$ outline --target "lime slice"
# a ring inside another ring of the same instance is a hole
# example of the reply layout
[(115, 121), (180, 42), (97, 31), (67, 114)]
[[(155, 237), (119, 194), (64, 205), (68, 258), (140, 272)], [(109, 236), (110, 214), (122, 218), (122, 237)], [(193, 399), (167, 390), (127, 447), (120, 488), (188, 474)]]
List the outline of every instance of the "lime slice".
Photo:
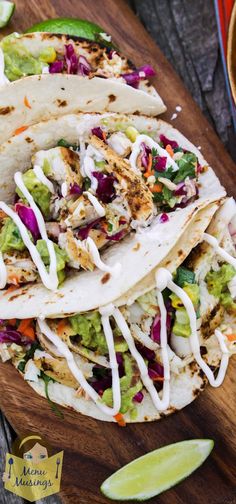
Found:
[(0, 28), (4, 27), (7, 25), (13, 14), (15, 9), (15, 5), (13, 2), (5, 1), (0, 1)]
[(166, 446), (151, 452), (133, 461), (122, 468), (105, 480), (101, 487), (102, 493), (109, 498), (115, 500), (145, 500), (157, 495), (175, 485), (188, 476), (202, 464), (209, 455), (213, 448), (214, 444), (213, 440), (207, 439), (195, 439)]
[(28, 29), (26, 33), (37, 32), (47, 32), (51, 33), (64, 34), (85, 38), (91, 40), (97, 40), (97, 38), (100, 34), (104, 34), (105, 30), (96, 24), (90, 22), (86, 20), (81, 19), (69, 18), (58, 18), (46, 20), (34, 25)]

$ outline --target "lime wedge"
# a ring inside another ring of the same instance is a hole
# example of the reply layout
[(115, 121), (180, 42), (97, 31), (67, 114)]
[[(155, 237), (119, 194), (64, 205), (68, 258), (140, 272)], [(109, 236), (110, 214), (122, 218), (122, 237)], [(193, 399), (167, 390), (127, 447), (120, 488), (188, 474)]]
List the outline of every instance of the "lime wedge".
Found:
[(34, 25), (28, 29), (26, 33), (37, 32), (45, 32), (61, 34), (65, 34), (73, 36), (77, 36), (91, 40), (97, 40), (97, 38), (100, 34), (104, 34), (105, 30), (96, 24), (90, 22), (86, 20), (73, 18), (58, 18), (46, 20)]
[(113, 500), (145, 500), (153, 497), (170, 488), (188, 476), (202, 464), (209, 455), (213, 448), (214, 444), (213, 440), (207, 439), (196, 439), (194, 440), (185, 441), (166, 446), (151, 452), (133, 461), (122, 468), (109, 477), (101, 486), (102, 493), (107, 497)]
[(13, 14), (15, 9), (15, 5), (13, 2), (5, 1), (0, 1), (0, 28), (4, 27), (7, 25)]

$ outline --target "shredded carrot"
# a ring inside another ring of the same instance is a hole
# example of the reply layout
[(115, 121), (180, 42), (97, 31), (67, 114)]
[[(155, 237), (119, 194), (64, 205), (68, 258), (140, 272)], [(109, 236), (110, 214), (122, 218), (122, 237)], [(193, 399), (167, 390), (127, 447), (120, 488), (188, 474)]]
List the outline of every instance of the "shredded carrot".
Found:
[(31, 109), (32, 108), (28, 100), (27, 96), (25, 96), (24, 99), (24, 104), (27, 108)]
[(9, 319), (8, 321), (10, 325), (14, 326), (16, 323), (16, 319)]
[(61, 336), (63, 333), (67, 325), (67, 323), (65, 319), (62, 319), (59, 323), (57, 327), (58, 327), (57, 331), (59, 336)]
[(102, 136), (104, 141), (106, 141), (107, 136), (105, 132), (103, 130), (102, 132)]
[(165, 150), (167, 151), (172, 158), (174, 156), (174, 152), (171, 146), (171, 145), (168, 144), (165, 149), (167, 149)]
[(29, 126), (22, 126), (18, 128), (14, 131), (13, 136), (16, 136), (20, 134), (29, 128), (27, 127)]
[(153, 159), (151, 154), (149, 154), (148, 159), (148, 163), (146, 172), (144, 173), (144, 177), (147, 178), (150, 176), (154, 175), (154, 170), (151, 170), (152, 166)]
[(155, 184), (154, 186), (150, 187), (150, 191), (153, 193), (158, 193), (162, 192), (162, 187), (164, 186), (160, 183)]
[(233, 334), (228, 334), (226, 335), (228, 340), (231, 342), (234, 341), (236, 341), (236, 334), (235, 333)]
[(33, 319), (31, 318), (27, 319), (25, 319), (21, 321), (18, 327), (18, 331), (22, 333), (23, 335), (28, 337), (29, 339), (34, 340), (36, 339), (36, 337), (34, 329), (32, 326), (32, 323)]
[(159, 376), (152, 378), (153, 381), (157, 381), (162, 382), (164, 381), (164, 377)]
[(119, 413), (114, 416), (114, 417), (116, 421), (120, 427), (125, 427), (126, 425), (125, 419), (124, 418), (122, 414), (120, 413)]
[(7, 217), (7, 214), (2, 210), (0, 210), (0, 219), (3, 219)]
[(7, 295), (14, 291), (18, 288), (16, 285), (10, 285), (4, 293), (3, 295)]
[(18, 287), (19, 285), (19, 280), (17, 276), (13, 274), (11, 276), (10, 274), (8, 278), (9, 280), (13, 285)]

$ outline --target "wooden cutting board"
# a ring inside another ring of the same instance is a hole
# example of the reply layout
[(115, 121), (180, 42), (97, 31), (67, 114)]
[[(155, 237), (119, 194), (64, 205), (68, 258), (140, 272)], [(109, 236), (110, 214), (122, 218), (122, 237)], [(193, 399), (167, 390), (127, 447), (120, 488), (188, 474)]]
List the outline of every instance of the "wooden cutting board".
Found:
[[(10, 364), (0, 364), (1, 399), (0, 404), (4, 412), (14, 428), (19, 433), (26, 430), (41, 432), (51, 444), (60, 450), (65, 449), (61, 496), (65, 504), (99, 504), (111, 502), (100, 494), (99, 488), (104, 479), (114, 471), (135, 458), (162, 445), (196, 437), (211, 438), (215, 440), (215, 447), (212, 455), (204, 465), (196, 473), (176, 487), (151, 501), (162, 504), (209, 504), (236, 504), (236, 486), (235, 463), (236, 443), (235, 386), (234, 361), (230, 365), (228, 374), (222, 387), (218, 389), (208, 388), (194, 403), (180, 412), (160, 422), (129, 426), (121, 428), (114, 424), (102, 423), (64, 409), (64, 420), (59, 419), (50, 409), (46, 401), (37, 396), (21, 378)], [(168, 111), (163, 118), (169, 121), (178, 104), (183, 108), (174, 123), (196, 146), (201, 146), (203, 154), (215, 170), (228, 190), (232, 195), (235, 179), (235, 166), (210, 126), (160, 51), (137, 19), (123, 0), (89, 0), (85, 2), (78, 0), (16, 0), (16, 12), (12, 22), (6, 32), (23, 30), (39, 20), (59, 16), (75, 16), (92, 20), (103, 26), (113, 37), (123, 51), (138, 65), (150, 62), (157, 70), (157, 76), (153, 81), (168, 107)]]

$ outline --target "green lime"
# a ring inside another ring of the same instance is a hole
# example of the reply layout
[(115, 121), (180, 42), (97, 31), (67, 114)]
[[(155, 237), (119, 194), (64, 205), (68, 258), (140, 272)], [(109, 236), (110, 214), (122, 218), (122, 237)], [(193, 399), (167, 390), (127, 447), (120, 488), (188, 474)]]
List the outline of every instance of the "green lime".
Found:
[(37, 32), (47, 32), (52, 33), (63, 34), (80, 37), (90, 40), (94, 41), (99, 38), (103, 39), (104, 43), (110, 42), (110, 37), (106, 34), (104, 29), (97, 25), (86, 20), (81, 19), (69, 18), (57, 18), (43, 21), (34, 25), (28, 29), (26, 33)]
[(15, 9), (15, 5), (13, 2), (5, 1), (0, 1), (0, 28), (4, 27), (7, 25), (13, 14)]
[(153, 451), (133, 461), (120, 469), (112, 475), (102, 484), (101, 489), (102, 493), (109, 498), (115, 500), (145, 500), (153, 497), (170, 488), (188, 476), (202, 464), (209, 455), (213, 448), (214, 444), (213, 440), (207, 439), (196, 439), (172, 444)]

